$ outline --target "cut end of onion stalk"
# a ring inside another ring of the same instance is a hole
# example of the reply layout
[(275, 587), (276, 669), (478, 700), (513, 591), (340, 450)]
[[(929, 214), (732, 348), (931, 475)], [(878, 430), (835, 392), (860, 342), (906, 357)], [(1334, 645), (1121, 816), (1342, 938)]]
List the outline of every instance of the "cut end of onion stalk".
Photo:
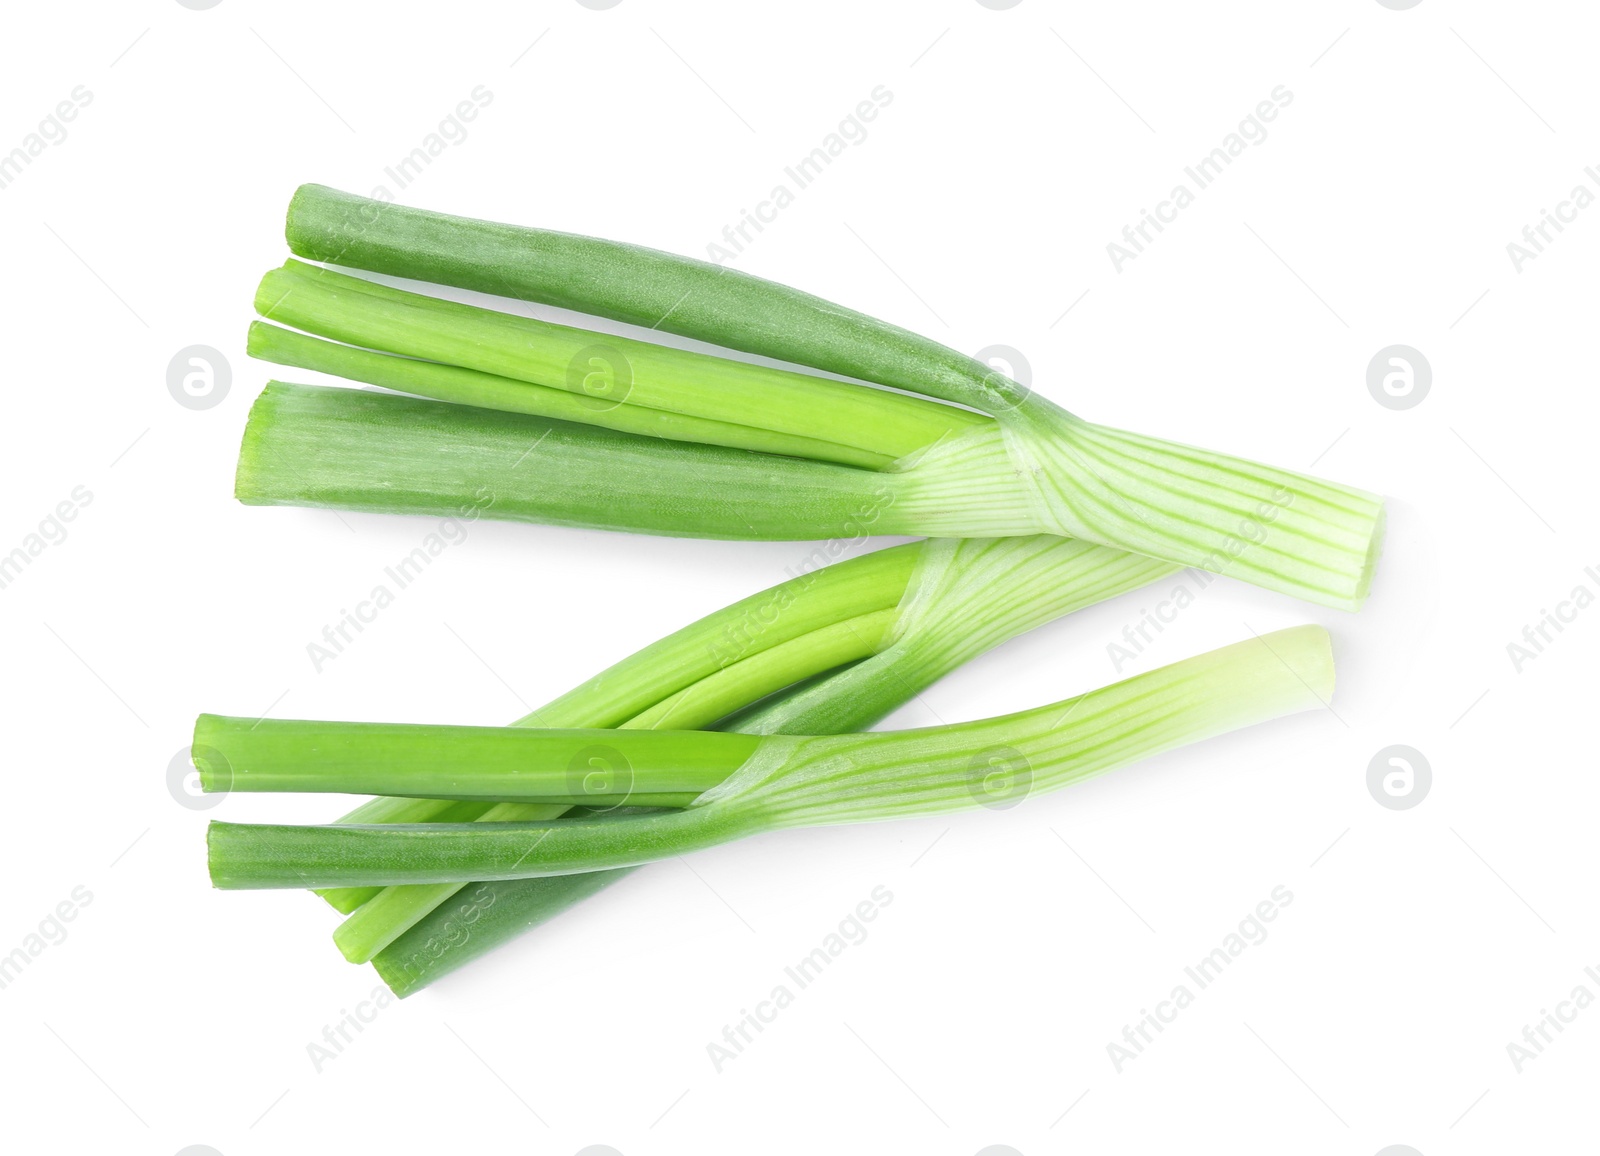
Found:
[(197, 719), (190, 755), (191, 761), (196, 770), (200, 788), (203, 793), (226, 793), (232, 789), (233, 781), (231, 765), (227, 757), (204, 737), (210, 715), (201, 715)]

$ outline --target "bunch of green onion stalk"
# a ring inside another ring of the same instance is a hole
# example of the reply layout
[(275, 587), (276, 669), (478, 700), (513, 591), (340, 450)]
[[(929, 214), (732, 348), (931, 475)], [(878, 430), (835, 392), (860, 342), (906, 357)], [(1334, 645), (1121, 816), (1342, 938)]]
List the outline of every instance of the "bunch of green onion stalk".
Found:
[(673, 633), (506, 728), (199, 718), (193, 752), (205, 789), (356, 793), (376, 796), (334, 824), (308, 827), (213, 823), (208, 839), (212, 880), (220, 887), (311, 887), (347, 917), (334, 938), (347, 959), (371, 963), (404, 997), (643, 865), (767, 829), (883, 819), (1010, 803), (1184, 743), (1327, 703), (1334, 680), (1329, 637), (1317, 626), (1270, 633), (1020, 715), (898, 733), (859, 733), (965, 662), (1021, 632), (1192, 565), (1349, 610), (1365, 599), (1382, 539), (1382, 500), (1357, 489), (1085, 422), (974, 360), (926, 339), (795, 290), (697, 261), (601, 240), (448, 217), (305, 185), (291, 203), (287, 239), (299, 257), (569, 309), (799, 366), (787, 369), (561, 325), (421, 294), (294, 260), (262, 279), (249, 346), (255, 356), (397, 392), (270, 383), (250, 412), (236, 482), (242, 502), (445, 515), (471, 504), (490, 517), (681, 536), (807, 540), (880, 534), (927, 536), (804, 574)]

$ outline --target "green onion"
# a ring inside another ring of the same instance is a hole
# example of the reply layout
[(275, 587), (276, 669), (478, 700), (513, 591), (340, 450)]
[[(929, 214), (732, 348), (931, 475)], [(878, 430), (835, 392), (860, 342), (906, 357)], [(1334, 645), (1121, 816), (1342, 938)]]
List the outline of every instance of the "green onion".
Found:
[[(1027, 535), (1039, 529), (1028, 513), (1027, 481), (1009, 464), (1000, 441), (978, 441), (970, 434), (942, 443), (905, 471), (885, 472), (688, 442), (644, 437), (524, 415), (365, 391), (271, 383), (252, 407), (240, 455), (235, 494), (245, 503), (305, 505), (393, 513), (449, 515), (475, 505), (484, 516), (538, 523), (698, 537), (771, 540), (857, 537), (867, 533), (975, 537)], [(1254, 580), (1352, 610), (1361, 600), (1349, 589), (1319, 584), (1325, 575), (1307, 547), (1279, 533), (1298, 499), (1286, 485), (1222, 536), (1208, 555), (1186, 559), (1199, 568)], [(1173, 511), (1198, 500), (1179, 487), (1151, 483)], [(1334, 502), (1314, 497), (1309, 482), (1299, 494), (1301, 512)], [(1136, 552), (1180, 562), (1148, 540)], [(1330, 550), (1352, 541), (1333, 536), (1325, 544)], [(1147, 483), (1129, 480), (1128, 493)]]
[[(206, 714), (197, 719), (192, 748), (203, 791), (314, 792), (502, 802), (668, 806), (683, 805), (722, 781), (748, 758), (760, 741), (756, 736), (696, 731), (616, 731), (600, 746), (593, 741), (594, 730), (546, 730), (511, 727), (419, 727), (415, 724), (364, 724), (215, 716)], [(610, 758), (611, 766), (586, 754), (590, 747)]]
[[(682, 811), (537, 822), (308, 827), (213, 823), (207, 836), (212, 883), (223, 888), (390, 885), (536, 877), (627, 867), (671, 857), (766, 830), (926, 815), (997, 801), (1007, 793), (1042, 793), (1173, 747), (1287, 714), (1326, 705), (1334, 684), (1329, 636), (1321, 627), (1305, 626), (1273, 633), (1177, 663), (1050, 706), (983, 721), (904, 732), (823, 736), (764, 735), (726, 779)], [(652, 769), (689, 754), (700, 767), (732, 760), (743, 737), (709, 733), (644, 732), (627, 736), (632, 757)], [(538, 733), (511, 731), (526, 748), (524, 769), (481, 772), (506, 780), (571, 764), (583, 750), (622, 738), (612, 731)], [(465, 777), (478, 750), (451, 727), (408, 732), (436, 769), (395, 771), (394, 783), (408, 785), (430, 776), (443, 788)], [(389, 726), (374, 729), (374, 744), (392, 757), (407, 743)], [(303, 759), (318, 756), (314, 735), (300, 746)], [(220, 737), (236, 739), (249, 731), (224, 731)]]
[(850, 378), (754, 364), (449, 301), (290, 261), (261, 282), (249, 345), (253, 356), (419, 396), (272, 384), (253, 407), (240, 456), (236, 493), (244, 502), (477, 516), (689, 536), (780, 539), (915, 534), (939, 539), (882, 552), (835, 582), (797, 587), (780, 614), (741, 623), (722, 611), (645, 650), (508, 729), (199, 719), (195, 759), (207, 788), (381, 793), (330, 828), (213, 826), (213, 873), (221, 886), (317, 886), (348, 917), (334, 937), (349, 959), (372, 960), (394, 991), (404, 996), (642, 864), (763, 829), (929, 813), (973, 802), (1023, 779), (1047, 789), (1169, 746), (1315, 704), (1333, 685), (1326, 636), (1312, 627), (1255, 640), (1280, 660), (1275, 672), (1245, 643), (1064, 702), (1048, 727), (1040, 711), (902, 735), (852, 734), (965, 660), (1036, 623), (1191, 564), (1352, 610), (1364, 599), (1382, 538), (1382, 500), (1354, 489), (1084, 422), (956, 351), (809, 295), (684, 258), (599, 240), (444, 217), (305, 186), (290, 207), (290, 246), (303, 257), (562, 306)]
[[(923, 541), (892, 547), (806, 573), (716, 612), (651, 645), (519, 721), (523, 726), (706, 727), (736, 709), (755, 703), (726, 725), (750, 733), (834, 733), (867, 727), (976, 655), (1045, 622), (1172, 573), (1165, 563), (1081, 542), (1042, 536), (1024, 539)], [(336, 889), (325, 894), (348, 918), (334, 938), (354, 963), (375, 957), (458, 888)], [(385, 979), (418, 987), (502, 942), (478, 926), (460, 943), (436, 928), (396, 948)], [(493, 925), (510, 935), (561, 910), (579, 884), (529, 880), (480, 884), (498, 911)], [(445, 810), (467, 804), (379, 798), (344, 816), (343, 823), (452, 821)], [(482, 817), (491, 821), (555, 817), (530, 804), (507, 804)], [(460, 904), (449, 907), (430, 926), (452, 919)], [(772, 692), (827, 675), (784, 694)]]
[(297, 256), (587, 313), (987, 410), (1000, 383), (989, 366), (906, 330), (802, 292), (728, 268), (641, 247), (565, 233), (487, 222), (386, 203), (307, 183), (294, 193), (286, 219), (286, 240)]
[(628, 404), (609, 405), (589, 394), (539, 386), (455, 366), (356, 348), (255, 321), (249, 327), (247, 349), (251, 356), (278, 364), (322, 372), (389, 389), (466, 405), (545, 417), (677, 441), (761, 448), (771, 452), (879, 467), (890, 463), (888, 456), (836, 446), (810, 438), (789, 438), (736, 425)]
[(570, 394), (584, 416), (617, 410), (662, 412), (700, 423), (707, 432), (695, 440), (879, 468), (963, 429), (993, 422), (978, 414), (910, 396), (540, 321), (398, 290), (293, 260), (262, 278), (255, 305), (265, 318), (353, 345), (470, 370), (503, 383), (474, 402), (526, 413), (519, 399), (556, 390)]
[(798, 458), (650, 437), (511, 413), (367, 391), (273, 383), (269, 384), (250, 409), (236, 473), (236, 495), (246, 504), (314, 506), (388, 513), (451, 515), (476, 506), (482, 516), (536, 523), (711, 538), (789, 540), (917, 532), (894, 512), (886, 474)]
[[(898, 394), (548, 324), (343, 279), (292, 266), (270, 275), (257, 302), (269, 316), (349, 342), (552, 388), (584, 389), (584, 348), (621, 351), (621, 362), (645, 367), (626, 391), (602, 372), (598, 404), (688, 417), (723, 423), (719, 443), (885, 472), (896, 509), (877, 532), (979, 537), (1047, 533), (1081, 538), (1234, 576), (1331, 606), (1354, 609), (1365, 599), (1382, 542), (1382, 501), (1362, 491), (1239, 459), (1088, 423), (972, 359), (922, 337), (804, 293), (702, 262), (608, 241), (445, 216), (307, 185), (295, 194), (286, 226), (290, 247), (304, 257), (578, 310), (969, 407), (995, 419), (975, 421), (950, 405), (913, 411)], [(668, 510), (626, 484), (609, 514), (554, 500), (541, 509), (525, 501), (497, 506), (490, 515), (696, 536), (825, 537), (838, 533), (837, 477), (795, 477), (794, 505), (768, 486), (753, 504), (718, 483), (696, 494), (675, 475), (693, 473), (693, 457), (675, 457), (660, 466), (673, 496)], [(314, 504), (327, 499), (266, 466), (277, 445), (316, 440), (309, 412), (297, 411), (298, 422), (277, 413), (277, 437), (262, 436), (239, 496), (248, 502)], [(401, 487), (407, 447), (396, 446), (401, 457), (350, 464), (338, 488), (368, 509), (384, 487)], [(492, 436), (475, 427), (460, 451), (476, 459), (466, 473), (494, 473)], [(707, 459), (718, 482), (733, 486), (724, 459)], [(437, 503), (467, 500), (435, 478)], [(638, 464), (631, 452), (620, 454), (626, 471)]]

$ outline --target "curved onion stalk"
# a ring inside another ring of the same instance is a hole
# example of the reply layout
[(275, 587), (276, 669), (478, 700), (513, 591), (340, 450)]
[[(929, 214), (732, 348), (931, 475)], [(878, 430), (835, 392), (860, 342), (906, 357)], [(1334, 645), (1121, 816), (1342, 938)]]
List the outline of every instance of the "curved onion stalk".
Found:
[[(936, 540), (899, 545), (804, 574), (724, 608), (624, 660), (517, 723), (522, 726), (613, 726), (623, 728), (702, 728), (746, 707), (726, 728), (751, 733), (835, 733), (868, 727), (976, 655), (1046, 622), (1172, 573), (1168, 564), (1083, 542), (1038, 536), (1024, 539)], [(453, 895), (458, 886), (448, 884), (374, 889), (336, 888), (324, 896), (349, 917), (334, 935), (337, 945), (353, 963), (369, 960)], [(512, 934), (566, 907), (551, 900), (596, 889), (531, 880), (483, 884), (484, 906), (497, 906), (495, 926)], [(502, 942), (480, 927), (461, 947), (434, 931), (391, 956), (383, 975), (394, 984), (440, 974)], [(428, 809), (472, 805), (384, 798), (363, 805), (340, 822), (437, 822)], [(555, 818), (559, 806), (504, 804), (466, 818), (501, 821)], [(830, 671), (835, 673), (789, 694), (784, 689)], [(439, 917), (447, 922), (461, 905), (455, 903)]]
[[(638, 400), (651, 406), (756, 429), (769, 419), (780, 428), (732, 444), (770, 450), (763, 437), (807, 437), (851, 450), (803, 455), (894, 472), (904, 532), (950, 537), (1045, 533), (1082, 538), (1226, 574), (1332, 606), (1356, 609), (1366, 596), (1383, 538), (1383, 502), (1372, 494), (1284, 470), (1086, 422), (975, 360), (908, 331), (787, 287), (699, 261), (615, 242), (446, 216), (306, 185), (291, 202), (286, 233), (292, 250), (304, 257), (579, 310), (970, 407), (993, 417), (924, 441), (885, 468), (867, 456), (904, 441), (860, 446), (862, 430), (911, 431), (884, 392), (790, 373), (781, 383), (756, 379), (779, 371), (730, 363), (635, 342), (625, 344), (648, 363)], [(259, 304), (294, 325), (318, 325), (328, 335), (444, 361), (472, 360), (474, 369), (553, 384), (567, 367), (551, 355), (582, 340), (577, 331), (443, 301), (431, 306), (397, 290), (317, 289), (313, 274), (280, 271), (282, 286), (307, 295), (303, 312), (268, 289)], [(732, 523), (717, 510), (725, 494), (710, 488), (690, 518), (683, 506), (660, 528), (636, 520), (626, 528), (723, 537)], [(535, 328), (549, 340), (537, 355), (516, 356), (517, 338)], [(821, 418), (810, 392), (840, 398), (840, 420)], [(824, 503), (811, 510), (824, 518), (801, 537), (833, 534)], [(749, 537), (778, 537), (779, 518), (772, 527), (751, 519)], [(627, 339), (589, 335), (606, 348), (622, 348)], [(696, 388), (695, 366), (715, 387)], [(860, 400), (846, 404), (840, 391), (855, 388)], [(676, 368), (657, 375), (663, 358)], [(520, 516), (504, 506), (494, 516)]]
[[(983, 721), (904, 732), (821, 736), (763, 736), (739, 768), (685, 810), (618, 817), (602, 816), (553, 822), (308, 827), (212, 823), (207, 834), (212, 883), (224, 888), (445, 883), (467, 879), (526, 878), (636, 866), (768, 830), (935, 814), (1042, 793), (1179, 745), (1325, 704), (1334, 686), (1329, 635), (1319, 626), (1302, 626), (1225, 647), (1050, 706)], [(613, 731), (544, 736), (567, 750), (546, 750), (535, 735), (525, 734), (532, 760), (560, 764), (583, 747), (617, 738)], [(443, 752), (450, 742), (427, 739), (442, 783), (463, 770)], [(640, 733), (635, 753), (681, 741), (674, 734)]]

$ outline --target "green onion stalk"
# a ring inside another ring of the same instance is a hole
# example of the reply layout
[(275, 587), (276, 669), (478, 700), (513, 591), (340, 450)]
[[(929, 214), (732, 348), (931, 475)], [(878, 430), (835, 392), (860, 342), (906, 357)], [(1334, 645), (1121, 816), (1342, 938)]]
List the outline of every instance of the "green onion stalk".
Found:
[[(754, 734), (825, 734), (865, 729), (977, 655), (1053, 619), (1173, 574), (1169, 563), (1066, 538), (1035, 536), (1005, 539), (935, 539), (893, 546), (802, 573), (784, 583), (730, 605), (641, 650), (516, 722), (520, 727), (696, 730), (710, 728)], [(347, 918), (334, 935), (338, 947), (352, 962), (372, 961), (396, 993), (409, 994), (627, 874), (621, 870), (543, 879), (436, 883), (401, 886), (337, 886), (320, 893)], [(612, 743), (603, 743), (563, 769), (567, 794), (556, 800), (491, 802), (465, 780), (449, 791), (434, 792), (432, 781), (386, 792), (341, 818), (343, 824), (554, 820), (574, 803), (611, 812), (644, 804), (686, 806), (709, 780), (681, 781), (674, 790), (647, 797)], [(216, 735), (196, 733), (197, 764), (212, 758), (212, 782), (262, 790), (262, 770), (216, 761)], [(296, 748), (291, 743), (275, 774), (294, 776)], [(281, 789), (301, 789), (280, 776)]]
[(251, 411), (236, 488), (244, 502), (436, 513), (453, 510), (482, 486), (497, 494), (488, 516), (686, 536), (778, 539), (843, 537), (867, 523), (872, 533), (971, 538), (1048, 534), (1081, 539), (1220, 573), (1349, 610), (1365, 599), (1382, 541), (1383, 501), (1356, 488), (1086, 422), (978, 361), (923, 337), (796, 290), (696, 260), (603, 240), (447, 216), (304, 185), (291, 202), (286, 237), (298, 257), (569, 309), (797, 365), (810, 372), (749, 363), (453, 302), (294, 261), (262, 279), (249, 348), (264, 359), (387, 387), (432, 400), (273, 384)]
[(722, 777), (682, 809), (554, 821), (303, 826), (212, 822), (207, 836), (213, 884), (234, 889), (451, 883), (465, 880), (533, 878), (638, 866), (770, 830), (930, 815), (1001, 802), (1011, 804), (1178, 746), (1285, 715), (1326, 706), (1335, 679), (1329, 636), (1322, 627), (1307, 625), (1252, 638), (1050, 705), (992, 719), (899, 732), (804, 736), (662, 731), (554, 730), (240, 720), (202, 716), (196, 731), (202, 785), (250, 788), (258, 774), (265, 789), (485, 791), (501, 799), (572, 803), (583, 798), (563, 777), (586, 750), (608, 745), (642, 797), (671, 794), (706, 777)]

